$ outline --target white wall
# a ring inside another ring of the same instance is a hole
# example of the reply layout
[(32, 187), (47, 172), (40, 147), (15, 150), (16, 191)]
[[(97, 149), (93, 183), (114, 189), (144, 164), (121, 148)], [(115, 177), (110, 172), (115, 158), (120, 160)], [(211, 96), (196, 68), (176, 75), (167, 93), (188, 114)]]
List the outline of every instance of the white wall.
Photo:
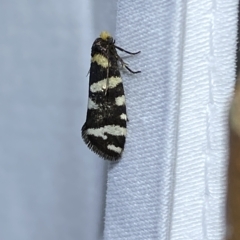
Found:
[(88, 150), (81, 138), (81, 127), (85, 120), (87, 104), (88, 82), (87, 73), (89, 69), (91, 44), (103, 28), (115, 32), (115, 14), (116, 2), (104, 0), (99, 1), (79, 0), (68, 1), (64, 0), (21, 1), (13, 0), (0, 0), (0, 155), (0, 240), (78, 240), (93, 240), (100, 239), (103, 230), (103, 216), (105, 197), (106, 163)]

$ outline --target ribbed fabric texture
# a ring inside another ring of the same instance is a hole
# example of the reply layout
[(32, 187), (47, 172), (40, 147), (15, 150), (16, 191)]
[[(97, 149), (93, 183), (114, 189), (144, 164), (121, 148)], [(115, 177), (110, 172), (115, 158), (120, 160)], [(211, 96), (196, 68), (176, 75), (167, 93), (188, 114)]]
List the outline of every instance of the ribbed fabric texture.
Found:
[(222, 239), (225, 233), (225, 211), (226, 169), (228, 146), (228, 137), (227, 120), (229, 103), (233, 89), (235, 74), (235, 58), (237, 15), (237, 0), (228, 1), (220, 0), (211, 1), (207, 0), (175, 1), (171, 0), (153, 1), (135, 1), (119, 0), (118, 5), (117, 28), (116, 40), (118, 45), (130, 51), (142, 50), (141, 54), (126, 59), (133, 70), (142, 70), (141, 74), (133, 75), (127, 72), (122, 73), (127, 101), (127, 108), (129, 120), (127, 141), (123, 157), (119, 163), (114, 163), (109, 166), (106, 207), (104, 240), (129, 240), (166, 239), (177, 240)]

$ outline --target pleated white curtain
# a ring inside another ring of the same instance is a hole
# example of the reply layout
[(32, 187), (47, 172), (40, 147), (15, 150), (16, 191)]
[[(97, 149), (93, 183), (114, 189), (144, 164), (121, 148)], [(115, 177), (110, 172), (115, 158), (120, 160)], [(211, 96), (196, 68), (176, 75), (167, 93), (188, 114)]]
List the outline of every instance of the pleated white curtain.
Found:
[(148, 239), (183, 240), (217, 240), (224, 239), (226, 229), (225, 218), (226, 180), (228, 153), (228, 110), (235, 79), (235, 64), (237, 17), (238, 1), (213, 0), (161, 1), (136, 1), (118, 0), (117, 27), (116, 33), (118, 44), (133, 51), (142, 50), (141, 54), (129, 60), (129, 63), (137, 69), (141, 69), (142, 73), (138, 75), (123, 74), (127, 99), (128, 114), (129, 118), (127, 143), (122, 160), (117, 164), (111, 164), (108, 171), (108, 179), (104, 239), (109, 240), (144, 240)]

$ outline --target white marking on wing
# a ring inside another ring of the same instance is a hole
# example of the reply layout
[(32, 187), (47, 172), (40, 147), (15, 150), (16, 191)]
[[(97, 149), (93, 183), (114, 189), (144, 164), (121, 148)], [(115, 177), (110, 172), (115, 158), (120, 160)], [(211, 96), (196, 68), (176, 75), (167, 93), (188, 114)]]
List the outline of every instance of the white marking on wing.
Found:
[(98, 105), (89, 98), (88, 101), (88, 109), (97, 109), (100, 107)]
[(127, 115), (123, 113), (120, 115), (120, 117), (121, 119), (126, 120), (127, 120)]
[[(104, 91), (106, 88), (107, 79), (102, 79), (104, 80), (101, 80), (97, 82), (90, 85), (90, 90), (92, 93), (102, 91)], [(108, 87), (109, 89), (114, 88), (120, 83), (122, 82), (122, 79), (119, 77), (110, 77), (108, 80)]]
[(97, 137), (102, 137), (105, 141), (107, 138), (107, 136), (105, 134), (107, 133), (114, 136), (126, 136), (126, 128), (118, 126), (119, 125), (106, 125), (106, 126), (98, 128), (90, 128), (86, 130), (86, 134), (91, 135), (93, 135)]
[(108, 149), (118, 153), (121, 153), (122, 152), (122, 148), (114, 146), (115, 145), (107, 145), (107, 147)]
[(110, 63), (109, 63), (108, 59), (101, 54), (96, 54), (92, 57), (91, 62), (95, 62), (99, 65), (104, 68), (110, 67)]
[(116, 97), (115, 100), (116, 105), (119, 106), (125, 105), (125, 97), (123, 94), (122, 96)]

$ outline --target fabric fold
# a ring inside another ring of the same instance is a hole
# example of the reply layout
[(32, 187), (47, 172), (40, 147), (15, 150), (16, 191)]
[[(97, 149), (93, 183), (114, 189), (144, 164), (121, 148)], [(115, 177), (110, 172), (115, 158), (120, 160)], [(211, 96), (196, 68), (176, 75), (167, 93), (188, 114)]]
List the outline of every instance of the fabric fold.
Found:
[(116, 43), (120, 46), (131, 51), (142, 50), (140, 55), (127, 59), (132, 69), (141, 70), (142, 74), (132, 75), (124, 71), (122, 75), (126, 93), (127, 112), (129, 117), (127, 141), (122, 159), (117, 163), (113, 163), (109, 165), (105, 221), (104, 240), (130, 239), (184, 239), (222, 239), (225, 233), (225, 201), (228, 130), (227, 125), (228, 108), (234, 85), (237, 14), (238, 1), (206, 0), (200, 1), (194, 0), (184, 2), (167, 0), (159, 1), (130, 1), (118, 0)]

